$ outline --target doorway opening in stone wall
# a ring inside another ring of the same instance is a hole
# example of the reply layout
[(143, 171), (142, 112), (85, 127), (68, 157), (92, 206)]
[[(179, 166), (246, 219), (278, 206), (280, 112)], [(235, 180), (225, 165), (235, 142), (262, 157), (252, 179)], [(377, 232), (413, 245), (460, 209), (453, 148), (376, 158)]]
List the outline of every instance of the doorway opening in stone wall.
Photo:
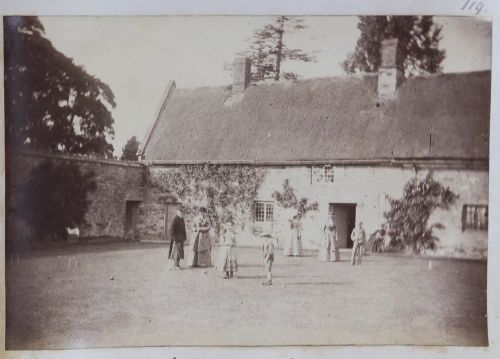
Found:
[(140, 201), (131, 201), (127, 200), (126, 205), (125, 236), (127, 240), (136, 240), (136, 227), (138, 208)]
[(356, 203), (329, 203), (329, 213), (334, 213), (335, 217), (335, 221), (337, 229), (337, 233), (339, 240), (340, 248), (353, 248), (353, 242), (350, 238), (350, 234), (355, 227), (356, 219)]

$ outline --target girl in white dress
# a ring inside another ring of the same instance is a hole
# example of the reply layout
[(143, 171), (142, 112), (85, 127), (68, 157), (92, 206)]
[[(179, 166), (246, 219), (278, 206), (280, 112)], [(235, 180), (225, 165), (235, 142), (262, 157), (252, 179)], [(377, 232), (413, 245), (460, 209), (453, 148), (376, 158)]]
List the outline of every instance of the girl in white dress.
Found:
[(238, 271), (237, 255), (236, 248), (237, 244), (236, 237), (234, 231), (234, 225), (231, 220), (227, 220), (222, 229), (222, 233), (219, 251), (218, 256), (215, 267), (216, 270), (225, 273), (224, 279), (228, 279), (233, 278), (233, 273)]
[(298, 257), (303, 255), (302, 240), (302, 226), (299, 215), (297, 213), (290, 222), (290, 237), (285, 243), (283, 251), (283, 256), (293, 256)]

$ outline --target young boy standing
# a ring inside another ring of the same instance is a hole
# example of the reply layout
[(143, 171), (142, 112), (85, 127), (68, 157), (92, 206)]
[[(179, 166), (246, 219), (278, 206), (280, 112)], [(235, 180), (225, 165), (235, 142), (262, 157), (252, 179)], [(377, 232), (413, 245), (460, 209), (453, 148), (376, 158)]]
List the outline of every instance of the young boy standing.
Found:
[(262, 248), (263, 252), (263, 272), (265, 268), (267, 279), (261, 283), (264, 285), (272, 285), (272, 266), (274, 259), (275, 245), (275, 241), (270, 233), (264, 233), (262, 236), (263, 240), (263, 244)]
[(359, 222), (357, 227), (353, 229), (353, 230), (351, 234), (351, 238), (353, 242), (352, 254), (351, 263), (353, 265), (355, 265), (356, 255), (358, 256), (358, 264), (361, 264), (361, 262), (363, 251), (363, 247), (366, 240), (366, 235), (365, 231), (363, 227), (363, 222)]

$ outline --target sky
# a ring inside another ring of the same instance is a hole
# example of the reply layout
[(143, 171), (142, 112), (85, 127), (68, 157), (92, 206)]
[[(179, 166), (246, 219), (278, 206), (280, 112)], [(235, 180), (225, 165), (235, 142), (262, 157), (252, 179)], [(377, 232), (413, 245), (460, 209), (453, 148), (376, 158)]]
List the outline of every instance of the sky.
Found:
[[(45, 28), (45, 33), (57, 49), (74, 60), (75, 64), (81, 65), (90, 73), (109, 85), (114, 92), (117, 105), (113, 110), (115, 138), (112, 142), (117, 156), (121, 156), (122, 148), (130, 137), (135, 136), (141, 141), (154, 116), (162, 95), (169, 81), (174, 80), (178, 88), (226, 85), (231, 84), (231, 72), (226, 69), (239, 52), (248, 46), (248, 40), (255, 30), (270, 22), (273, 18), (256, 16), (209, 16), (81, 17), (39, 17)], [(290, 48), (298, 47), (316, 56), (316, 61), (309, 63), (285, 63), (282, 68), (296, 72), (303, 78), (335, 76), (344, 76), (340, 64), (355, 47), (359, 34), (357, 27), (358, 18), (351, 16), (313, 16), (304, 18), (308, 28), (285, 36), (287, 44)], [(443, 26), (440, 47), (446, 50), (446, 58), (443, 63), (443, 72), (461, 72), (491, 69), (491, 23), (473, 17), (434, 17), (435, 22)]]

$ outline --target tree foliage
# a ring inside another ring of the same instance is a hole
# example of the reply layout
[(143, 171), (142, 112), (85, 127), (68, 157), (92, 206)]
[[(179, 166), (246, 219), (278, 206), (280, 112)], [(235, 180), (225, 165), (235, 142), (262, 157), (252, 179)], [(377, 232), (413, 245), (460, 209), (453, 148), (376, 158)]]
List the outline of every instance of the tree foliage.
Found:
[(297, 198), (294, 188), (290, 186), (288, 178), (284, 182), (282, 192), (274, 191), (272, 196), (277, 202), (280, 207), (285, 208), (292, 208), (296, 209), (300, 218), (304, 217), (308, 211), (314, 211), (318, 210), (318, 202), (309, 203), (308, 199), (304, 197), (300, 199)]
[(19, 200), (15, 205), (15, 214), (24, 219), (41, 239), (46, 239), (50, 237), (65, 237), (67, 227), (74, 228), (85, 223), (85, 216), (89, 205), (88, 194), (97, 188), (94, 178), (95, 174), (92, 172), (82, 173), (77, 163), (71, 162), (64, 162), (58, 165), (48, 160), (43, 162), (31, 171), (28, 182), (21, 187)]
[(442, 224), (438, 223), (429, 225), (428, 221), (434, 209), (438, 208), (447, 209), (455, 202), (458, 196), (449, 189), (444, 187), (438, 182), (434, 180), (432, 172), (429, 172), (424, 179), (420, 180), (414, 177), (405, 185), (403, 193), (403, 198), (399, 199), (388, 198), (390, 202), (390, 209), (384, 215), (388, 222), (389, 228), (388, 234), (398, 243), (402, 246), (411, 248), (414, 253), (419, 253), (424, 249), (434, 249), (438, 238), (433, 235), (433, 228), (443, 228)]
[(257, 81), (271, 78), (278, 81), (282, 78), (287, 79), (296, 79), (298, 75), (292, 72), (282, 72), (282, 63), (289, 60), (308, 62), (314, 61), (314, 57), (299, 49), (292, 49), (287, 46), (285, 42), (285, 34), (289, 34), (307, 27), (304, 23), (304, 19), (297, 17), (279, 16), (271, 23), (266, 25), (262, 28), (255, 31), (253, 37), (249, 39), (250, 43), (249, 48), (245, 51), (239, 54), (248, 57), (252, 62), (251, 79)]
[(121, 160), (137, 161), (138, 159), (137, 153), (140, 145), (139, 140), (138, 142), (135, 135), (128, 140), (126, 144), (122, 149), (122, 153)]
[(354, 52), (350, 53), (347, 58), (342, 64), (343, 68), (347, 73), (362, 72), (376, 72), (381, 64), (381, 44), (383, 40), (393, 38), (398, 39), (398, 50), (400, 54), (397, 65), (403, 70), (406, 76), (428, 74), (442, 71), (441, 64), (445, 57), (445, 51), (439, 48), (442, 27), (434, 23), (432, 16), (360, 16), (358, 26), (361, 33), (356, 45)]
[(75, 65), (72, 60), (57, 50), (45, 36), (43, 26), (37, 17), (16, 17), (4, 17), (5, 73), (5, 89), (6, 141), (8, 148), (28, 147), (34, 149), (80, 154), (94, 154), (112, 157), (113, 147), (108, 141), (114, 137), (113, 120), (110, 110), (116, 106), (113, 93), (108, 85), (86, 72), (83, 67)]
[(188, 211), (194, 211), (200, 206), (205, 206), (209, 216), (218, 234), (222, 222), (229, 218), (239, 219), (250, 214), (258, 189), (264, 180), (265, 172), (254, 166), (230, 165), (198, 164), (200, 165), (182, 165), (166, 169), (160, 175), (150, 175), (151, 184), (167, 194), (173, 194), (184, 202)]

